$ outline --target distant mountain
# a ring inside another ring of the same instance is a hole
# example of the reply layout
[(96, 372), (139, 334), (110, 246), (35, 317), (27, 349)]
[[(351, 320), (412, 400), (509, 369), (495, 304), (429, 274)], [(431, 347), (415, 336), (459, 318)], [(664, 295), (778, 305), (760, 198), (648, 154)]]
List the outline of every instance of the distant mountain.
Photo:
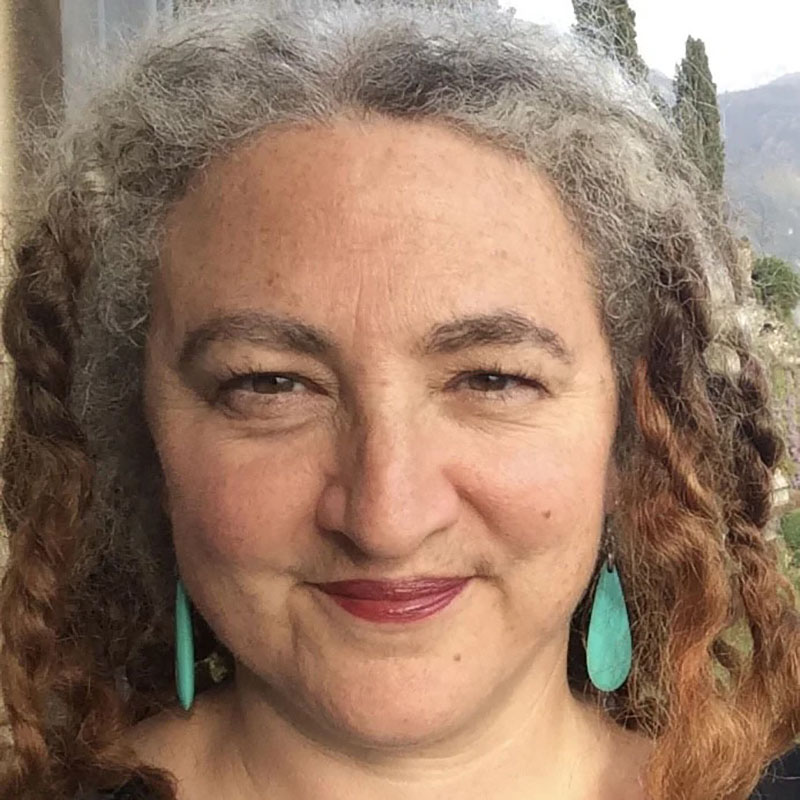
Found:
[(781, 77), (772, 81), (771, 85), (795, 85), (800, 84), (800, 73), (793, 73)]
[(720, 94), (719, 100), (726, 150), (726, 188), (740, 216), (740, 225), (753, 243), (756, 250), (784, 257), (800, 269), (800, 73), (784, 76), (766, 85), (749, 90)]
[[(768, 84), (748, 90), (719, 94), (719, 102), (726, 152), (726, 189), (732, 201), (737, 225), (740, 231), (752, 241), (756, 253), (774, 254), (786, 259), (800, 270), (800, 72), (780, 77)], [(657, 70), (650, 70), (649, 81), (670, 107), (675, 104), (673, 80)]]

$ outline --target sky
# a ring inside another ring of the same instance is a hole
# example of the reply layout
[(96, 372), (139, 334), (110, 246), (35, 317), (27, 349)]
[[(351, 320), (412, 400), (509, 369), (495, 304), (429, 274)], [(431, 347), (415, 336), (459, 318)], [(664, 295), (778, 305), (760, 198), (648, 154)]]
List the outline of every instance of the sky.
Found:
[[(742, 90), (761, 85), (787, 73), (800, 73), (800, 0), (629, 0), (629, 4), (636, 13), (637, 40), (640, 53), (649, 66), (673, 78), (677, 64), (683, 57), (687, 35), (702, 39), (705, 43), (713, 78), (720, 92)], [(500, 0), (501, 6), (515, 8), (519, 18), (546, 24), (565, 30), (574, 22), (571, 0)]]

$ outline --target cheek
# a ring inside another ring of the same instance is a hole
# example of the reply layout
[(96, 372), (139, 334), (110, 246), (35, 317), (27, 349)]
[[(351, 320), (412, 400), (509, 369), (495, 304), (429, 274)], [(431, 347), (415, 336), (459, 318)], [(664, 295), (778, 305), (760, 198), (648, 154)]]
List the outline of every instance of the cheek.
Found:
[(204, 552), (207, 558), (221, 560), (231, 566), (251, 567), (258, 562), (267, 562), (274, 567), (289, 566), (293, 561), (289, 549), (298, 546), (305, 531), (312, 530), (315, 499), (319, 491), (319, 478), (302, 459), (277, 452), (264, 453), (261, 447), (258, 452), (247, 453), (254, 447), (239, 443), (219, 444), (212, 448), (168, 448), (162, 459), (168, 490), (170, 516), (176, 548), (180, 551), (190, 544), (193, 550)]
[(471, 465), (453, 479), (465, 487), (470, 501), (494, 531), (506, 537), (509, 545), (523, 553), (530, 550), (545, 550), (566, 546), (566, 542), (592, 539), (602, 516), (609, 443), (599, 437), (566, 438), (558, 430), (529, 437), (526, 446), (520, 447), (519, 442), (496, 440), (490, 452), (473, 457)]
[(593, 572), (602, 524), (602, 491), (596, 475), (581, 468), (570, 458), (538, 458), (521, 460), (513, 474), (506, 473), (505, 481), (494, 475), (495, 484), (485, 483), (483, 498), (488, 502), (481, 510), (488, 530), (496, 537), (503, 591), (510, 616), (518, 620), (520, 639), (529, 640), (547, 631), (559, 636), (584, 592)]

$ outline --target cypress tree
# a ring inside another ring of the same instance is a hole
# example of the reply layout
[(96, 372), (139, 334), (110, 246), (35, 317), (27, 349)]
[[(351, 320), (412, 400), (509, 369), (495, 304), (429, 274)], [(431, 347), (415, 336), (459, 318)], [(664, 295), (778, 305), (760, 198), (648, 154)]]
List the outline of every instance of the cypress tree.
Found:
[(718, 190), (722, 189), (724, 178), (724, 149), (722, 138), (716, 86), (713, 81), (703, 40), (687, 37), (685, 57), (677, 68), (675, 82), (676, 103), (674, 111), (676, 122), (681, 132), (685, 149), (706, 176), (711, 186)]
[(572, 0), (576, 21), (575, 32), (587, 39), (599, 43), (606, 52), (621, 64), (635, 81), (647, 80), (648, 68), (638, 53), (635, 25), (635, 13), (629, 6), (627, 0)]

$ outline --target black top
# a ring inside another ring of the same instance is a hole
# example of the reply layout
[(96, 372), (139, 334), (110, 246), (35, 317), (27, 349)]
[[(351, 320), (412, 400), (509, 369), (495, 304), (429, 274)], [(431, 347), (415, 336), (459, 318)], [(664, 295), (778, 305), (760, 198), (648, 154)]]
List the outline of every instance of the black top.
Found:
[[(764, 776), (751, 796), (751, 800), (800, 800), (800, 746), (797, 746), (770, 764), (766, 770)], [(149, 800), (148, 796), (139, 783), (135, 781), (129, 783), (113, 792), (95, 793), (86, 798), (86, 800)]]
[(766, 771), (764, 776), (751, 796), (751, 800), (800, 800), (800, 746), (796, 746), (781, 757), (770, 764)]

